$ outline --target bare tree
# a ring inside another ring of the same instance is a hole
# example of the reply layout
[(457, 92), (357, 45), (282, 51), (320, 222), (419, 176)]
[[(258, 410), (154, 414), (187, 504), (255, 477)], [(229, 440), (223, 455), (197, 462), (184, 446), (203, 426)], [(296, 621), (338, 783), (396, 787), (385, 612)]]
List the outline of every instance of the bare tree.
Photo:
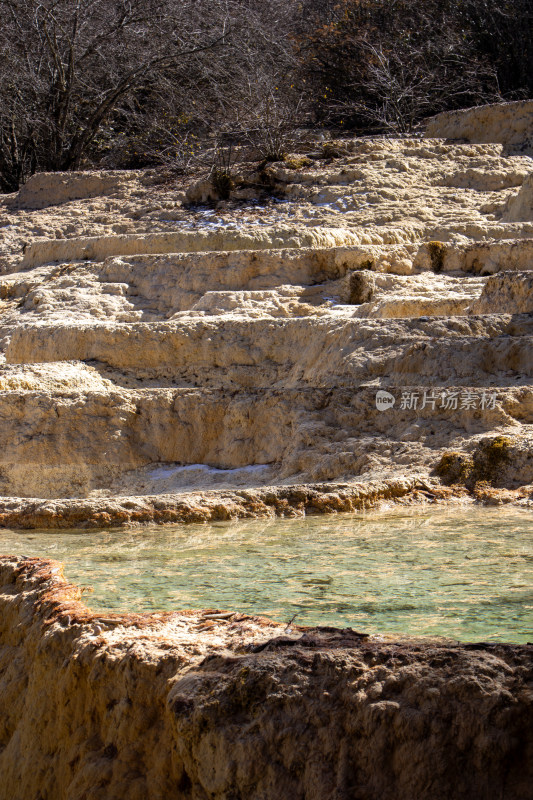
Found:
[[(498, 83), (494, 66), (477, 51), (472, 35), (462, 24), (455, 4), (450, 0), (393, 0), (324, 0), (326, 15), (322, 16), (322, 0), (306, 0), (316, 26), (315, 30), (302, 34), (300, 45), (301, 60), (308, 78), (308, 98), (318, 120), (364, 131), (408, 131), (425, 116), (441, 111), (499, 99)], [(474, 3), (486, 0), (468, 0)]]
[(291, 78), (298, 67), (292, 34), (298, 14), (298, 4), (277, 0), (270, 0), (266, 3), (253, 0), (236, 0), (230, 9), (230, 33), (226, 38), (222, 57), (204, 59), (195, 71), (172, 72), (171, 78), (153, 88), (151, 95), (152, 107), (147, 113), (146, 100), (136, 112), (139, 122), (135, 136), (128, 141), (128, 148), (145, 152), (151, 163), (163, 162), (168, 166), (185, 168), (194, 162), (213, 174), (221, 174), (224, 180), (231, 171), (235, 160), (255, 154), (261, 157), (280, 158), (293, 145), (295, 128), (306, 115), (301, 99), (302, 92), (291, 86)]
[(363, 38), (358, 44), (366, 63), (365, 72), (352, 87), (352, 98), (341, 100), (330, 98), (329, 104), (334, 116), (357, 116), (369, 130), (375, 130), (402, 133), (410, 132), (422, 118), (444, 109), (501, 99), (496, 90), (490, 92), (487, 87), (491, 84), (497, 86), (494, 71), (484, 67), (475, 60), (460, 54), (453, 39), (444, 32), (437, 49), (431, 40), (411, 46), (408, 42), (399, 47), (378, 40), (375, 44)]
[(0, 43), (5, 57), (0, 68), (0, 172), (3, 188), (14, 190), (34, 169), (62, 169), (79, 168), (88, 150), (123, 104), (151, 89), (162, 74), (183, 65), (193, 72), (209, 53), (223, 48), (230, 33), (229, 6), (224, 0), (211, 0), (208, 15), (196, 0), (0, 0)]
[[(141, 167), (152, 163), (184, 168), (211, 157), (211, 172), (226, 158), (225, 148), (248, 143), (264, 158), (280, 158), (295, 145), (295, 130), (303, 124), (336, 125), (361, 132), (410, 130), (423, 116), (498, 98), (502, 79), (508, 96), (527, 94), (531, 87), (531, 0), (351, 0), (0, 0), (0, 191), (13, 191), (36, 170), (78, 169), (95, 164), (111, 167)], [(524, 25), (514, 29), (513, 8), (519, 8)]]

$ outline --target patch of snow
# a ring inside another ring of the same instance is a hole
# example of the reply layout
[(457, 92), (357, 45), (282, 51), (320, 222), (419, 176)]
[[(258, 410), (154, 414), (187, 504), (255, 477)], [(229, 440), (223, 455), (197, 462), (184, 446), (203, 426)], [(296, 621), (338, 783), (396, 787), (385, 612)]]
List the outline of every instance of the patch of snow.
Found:
[(168, 466), (162, 465), (152, 468), (148, 473), (149, 477), (158, 480), (167, 478), (194, 471), (200, 471), (206, 474), (220, 474), (229, 476), (236, 473), (251, 472), (258, 472), (270, 468), (269, 464), (246, 465), (242, 467), (227, 469), (216, 468), (203, 464), (191, 464), (180, 466)]

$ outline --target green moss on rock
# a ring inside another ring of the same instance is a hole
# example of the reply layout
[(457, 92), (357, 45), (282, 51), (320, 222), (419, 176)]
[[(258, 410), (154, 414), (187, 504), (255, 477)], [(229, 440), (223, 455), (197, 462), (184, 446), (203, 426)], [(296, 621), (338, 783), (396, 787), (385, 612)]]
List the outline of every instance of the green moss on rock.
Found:
[(231, 192), (235, 185), (233, 178), (229, 172), (225, 170), (221, 170), (217, 169), (212, 172), (211, 177), (211, 182), (214, 189), (218, 195), (222, 200), (227, 200), (229, 197)]
[(300, 157), (291, 157), (284, 159), (283, 166), (288, 169), (297, 170), (312, 166), (314, 161), (304, 156)]
[(366, 271), (355, 271), (350, 275), (349, 284), (349, 294), (348, 303), (356, 305), (365, 303), (370, 301), (374, 293), (375, 284), (373, 274)]

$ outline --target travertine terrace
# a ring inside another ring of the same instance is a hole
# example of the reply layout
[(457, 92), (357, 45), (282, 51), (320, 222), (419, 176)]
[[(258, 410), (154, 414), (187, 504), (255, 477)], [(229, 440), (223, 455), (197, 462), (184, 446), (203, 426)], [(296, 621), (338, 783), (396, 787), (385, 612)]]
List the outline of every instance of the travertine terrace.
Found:
[(0, 728), (0, 800), (171, 800), (415, 800), (531, 800), (533, 780), (533, 707), (531, 646), (489, 644), (461, 645), (457, 642), (369, 637), (351, 630), (287, 628), (262, 618), (212, 610), (141, 615), (94, 615), (79, 601), (80, 591), (66, 582), (57, 562), (0, 557), (0, 695), (3, 701)]
[[(312, 144), (287, 162), (246, 168), (229, 201), (207, 206), (213, 188), (204, 180), (186, 186), (149, 172), (36, 175), (15, 195), (2, 198), (0, 220), (0, 525), (14, 527), (96, 527), (354, 510), (384, 502), (435, 502), (458, 498), (532, 505), (533, 477), (533, 170), (531, 156), (531, 103), (518, 103), (434, 118), (425, 138), (368, 139)], [(532, 646), (383, 637), (325, 627), (311, 629), (218, 609), (142, 614), (95, 614), (81, 602), (81, 590), (65, 581), (60, 563), (23, 556), (1, 556), (0, 566), (0, 800), (489, 800), (533, 799)]]
[[(433, 499), (471, 490), (479, 497), (529, 501), (533, 479), (533, 315), (533, 163), (530, 153), (531, 102), (486, 108), (462, 125), (439, 116), (428, 125), (432, 137), (356, 139), (302, 147), (305, 155), (245, 172), (228, 202), (198, 206), (212, 191), (206, 181), (188, 185), (147, 172), (37, 174), (15, 195), (2, 197), (0, 216), (0, 390), (0, 524), (27, 527), (107, 525), (357, 509), (388, 498)], [(456, 464), (489, 462), (493, 442), (500, 443), (497, 468), (474, 471), (466, 489), (447, 488), (461, 482)], [(376, 393), (381, 390), (395, 398), (393, 407), (376, 408)], [(476, 125), (494, 140), (474, 144)]]

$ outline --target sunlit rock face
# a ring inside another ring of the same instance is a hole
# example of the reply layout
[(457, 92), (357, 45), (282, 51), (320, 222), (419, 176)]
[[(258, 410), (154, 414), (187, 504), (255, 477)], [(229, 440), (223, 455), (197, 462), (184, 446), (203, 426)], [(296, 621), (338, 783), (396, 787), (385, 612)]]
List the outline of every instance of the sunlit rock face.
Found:
[[(532, 160), (527, 154), (532, 102), (526, 101), (440, 115), (428, 123), (426, 138), (344, 140), (335, 144), (335, 159), (308, 152), (307, 158), (268, 166), (261, 191), (252, 167), (236, 176), (234, 197), (219, 205), (192, 206), (198, 186), (165, 182), (154, 171), (41, 174), (0, 202), (0, 518), (11, 525), (115, 524), (354, 509), (397, 498), (433, 501), (466, 491), (495, 502), (512, 497), (527, 505), (533, 479), (533, 366), (532, 267), (533, 263)], [(450, 484), (437, 467), (451, 453), (468, 459), (498, 435), (509, 441), (499, 467), (481, 488), (464, 474)], [(379, 392), (387, 392), (387, 403), (377, 402)]]
[(426, 136), (456, 140), (464, 140), (474, 143), (500, 142), (512, 151), (525, 152), (533, 150), (533, 99), (511, 102), (491, 104), (453, 112), (443, 112), (430, 119), (426, 127)]
[(493, 644), (461, 645), (452, 641), (370, 637), (348, 629), (286, 627), (262, 618), (214, 610), (152, 614), (93, 614), (80, 601), (80, 589), (65, 582), (58, 562), (6, 556), (0, 559), (0, 800), (43, 797), (58, 800), (104, 800), (179, 798), (226, 800), (230, 797), (263, 798), (360, 798), (367, 800), (462, 800), (466, 797), (519, 800), (530, 797), (533, 778), (533, 711), (531, 646)]

